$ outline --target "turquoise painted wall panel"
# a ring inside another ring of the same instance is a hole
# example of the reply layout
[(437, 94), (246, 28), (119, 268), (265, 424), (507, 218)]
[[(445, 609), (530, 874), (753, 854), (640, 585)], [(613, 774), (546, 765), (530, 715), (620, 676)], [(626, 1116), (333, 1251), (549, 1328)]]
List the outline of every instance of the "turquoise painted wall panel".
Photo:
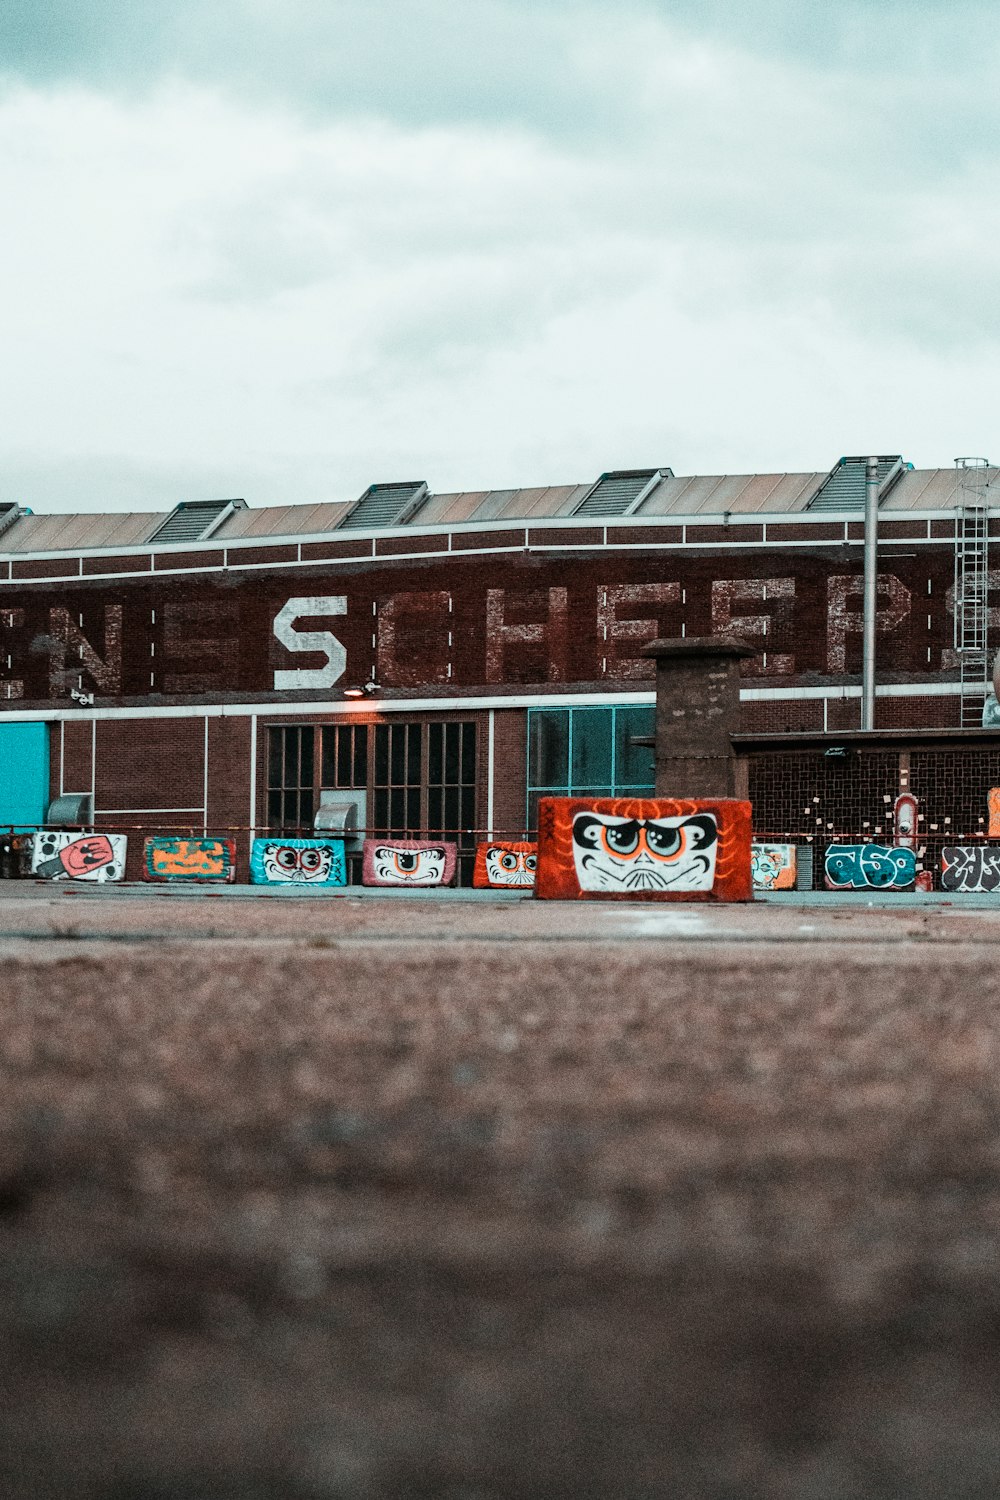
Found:
[(0, 828), (10, 826), (32, 828), (44, 823), (49, 801), (49, 748), (48, 727), (44, 722), (0, 723)]

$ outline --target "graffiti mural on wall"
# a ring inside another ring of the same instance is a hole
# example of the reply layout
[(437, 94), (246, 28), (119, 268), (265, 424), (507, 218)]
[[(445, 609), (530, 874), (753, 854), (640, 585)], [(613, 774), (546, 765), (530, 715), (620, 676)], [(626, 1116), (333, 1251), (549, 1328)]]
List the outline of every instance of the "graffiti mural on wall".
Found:
[(257, 884), (345, 885), (346, 881), (346, 862), (343, 842), (339, 840), (284, 839), (256, 839), (252, 842), (250, 869), (251, 882)]
[(760, 890), (771, 890), (794, 889), (796, 881), (796, 850), (794, 845), (788, 844), (754, 843), (752, 847), (752, 871), (754, 888)]
[(605, 897), (611, 899), (752, 900), (750, 803), (725, 799), (689, 801), (630, 798), (543, 798), (539, 805), (539, 832), (536, 892), (540, 897), (561, 899)]
[(56, 880), (75, 880), (101, 883), (121, 880), (124, 875), (128, 836), (117, 834), (110, 835), (44, 831), (34, 835), (31, 862), (31, 874), (37, 877)]
[(914, 850), (873, 844), (829, 845), (825, 855), (825, 872), (827, 889), (905, 889), (913, 886), (916, 874), (916, 856)]
[(144, 852), (145, 879), (155, 881), (235, 881), (235, 843), (230, 839), (154, 837), (145, 839)]
[(895, 841), (896, 847), (915, 848), (917, 841), (918, 807), (917, 799), (910, 792), (903, 792), (896, 799), (894, 805), (894, 821)]
[(363, 884), (367, 886), (406, 886), (429, 887), (450, 884), (454, 876), (457, 856), (457, 846), (450, 842), (382, 839), (366, 839), (363, 846)]
[(1000, 837), (1000, 788), (990, 788), (988, 796), (988, 837)]
[(509, 842), (480, 843), (477, 847), (473, 883), (476, 888), (530, 888), (534, 886), (537, 860), (537, 844), (533, 842)]
[(941, 884), (943, 889), (950, 891), (994, 892), (1000, 889), (1000, 848), (980, 845), (944, 847), (941, 853)]

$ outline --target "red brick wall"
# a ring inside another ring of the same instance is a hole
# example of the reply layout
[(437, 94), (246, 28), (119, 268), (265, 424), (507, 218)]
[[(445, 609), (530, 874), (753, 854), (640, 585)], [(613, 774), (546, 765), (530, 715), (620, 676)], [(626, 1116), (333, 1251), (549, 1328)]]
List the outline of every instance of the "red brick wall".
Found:
[[(510, 555), (405, 563), (323, 565), (315, 572), (288, 571), (249, 576), (209, 573), (4, 589), (4, 602), (16, 607), (17, 626), (3, 626), (3, 641), (13, 660), (6, 678), (23, 684), (24, 702), (64, 700), (79, 678), (102, 697), (161, 701), (162, 697), (271, 693), (275, 671), (323, 667), (323, 653), (291, 652), (272, 635), (275, 616), (291, 597), (346, 596), (347, 614), (322, 621), (299, 619), (296, 630), (329, 629), (347, 650), (346, 684), (377, 674), (386, 688), (461, 688), (508, 684), (632, 683), (648, 670), (640, 649), (648, 636), (737, 632), (756, 642), (762, 655), (747, 664), (748, 676), (793, 682), (860, 672), (860, 554), (829, 550), (720, 554), (683, 552)], [(950, 668), (951, 626), (945, 603), (953, 572), (952, 550), (945, 546), (907, 555), (884, 555), (878, 654), (882, 674), (934, 675)]]

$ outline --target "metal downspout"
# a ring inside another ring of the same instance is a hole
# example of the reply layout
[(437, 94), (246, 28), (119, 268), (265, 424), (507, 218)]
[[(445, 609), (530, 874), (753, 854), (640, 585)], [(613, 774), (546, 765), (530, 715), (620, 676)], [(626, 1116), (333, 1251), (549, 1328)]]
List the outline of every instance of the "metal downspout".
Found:
[(866, 463), (864, 558), (862, 697), (861, 729), (871, 731), (874, 727), (875, 705), (875, 657), (877, 597), (878, 499), (879, 494), (878, 459), (870, 456)]

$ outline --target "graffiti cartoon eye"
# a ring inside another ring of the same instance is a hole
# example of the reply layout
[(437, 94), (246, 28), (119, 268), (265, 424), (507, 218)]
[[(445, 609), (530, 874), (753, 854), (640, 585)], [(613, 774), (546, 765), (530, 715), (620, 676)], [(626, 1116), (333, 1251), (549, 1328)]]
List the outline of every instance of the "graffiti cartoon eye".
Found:
[(650, 821), (646, 826), (646, 842), (651, 853), (661, 859), (674, 857), (683, 851), (685, 843), (685, 832), (683, 827), (671, 826)]
[(682, 853), (702, 850), (715, 843), (718, 836), (717, 824), (711, 815), (696, 815), (686, 819), (678, 826), (650, 821), (646, 826), (647, 847), (659, 859), (677, 859)]
[(420, 851), (406, 851), (396, 850), (393, 855), (398, 871), (405, 874), (412, 873), (417, 869), (419, 863)]
[(515, 871), (518, 866), (518, 858), (512, 851), (506, 851), (500, 856), (499, 863), (502, 869), (509, 872)]
[(288, 870), (293, 870), (297, 868), (299, 863), (298, 854), (296, 850), (289, 848), (280, 848), (277, 852), (275, 858), (277, 864), (281, 869)]
[(601, 838), (607, 851), (615, 855), (622, 856), (634, 854), (638, 848), (643, 825), (636, 820), (624, 820), (603, 826)]
[(525, 857), (524, 866), (527, 871), (535, 871), (537, 864), (537, 856), (534, 854), (529, 854)]
[(300, 852), (300, 865), (303, 870), (309, 872), (313, 872), (319, 869), (322, 861), (321, 851), (314, 849), (305, 849)]

